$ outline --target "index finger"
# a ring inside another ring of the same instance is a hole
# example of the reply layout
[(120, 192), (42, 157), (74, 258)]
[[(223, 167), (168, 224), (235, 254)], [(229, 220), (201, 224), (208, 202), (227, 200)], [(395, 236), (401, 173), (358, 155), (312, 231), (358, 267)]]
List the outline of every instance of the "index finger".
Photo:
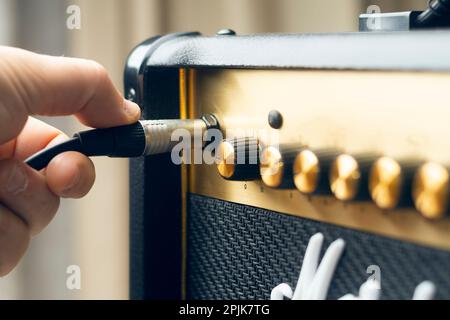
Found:
[(124, 99), (114, 86), (106, 71), (100, 64), (89, 60), (41, 55), (19, 49), (6, 47), (0, 47), (0, 106), (0, 123), (3, 129), (0, 135), (0, 143), (6, 142), (16, 136), (24, 126), (28, 115), (44, 115), (57, 116), (75, 114), (83, 124), (93, 127), (109, 127), (136, 122), (140, 115), (140, 110), (137, 105)]

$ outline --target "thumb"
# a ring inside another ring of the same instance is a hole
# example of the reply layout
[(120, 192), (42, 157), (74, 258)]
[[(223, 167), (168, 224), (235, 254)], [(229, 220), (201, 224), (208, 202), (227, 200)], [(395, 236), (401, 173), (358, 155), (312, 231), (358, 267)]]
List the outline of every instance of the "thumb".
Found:
[(99, 64), (93, 61), (81, 59), (46, 56), (19, 49), (6, 47), (0, 47), (0, 129), (0, 144), (8, 141), (17, 136), (24, 126), (29, 115), (41, 115), (52, 116), (75, 115), (83, 124), (93, 127), (108, 127), (132, 123), (137, 121), (140, 116), (140, 110), (137, 105), (124, 99), (114, 86), (105, 69)]

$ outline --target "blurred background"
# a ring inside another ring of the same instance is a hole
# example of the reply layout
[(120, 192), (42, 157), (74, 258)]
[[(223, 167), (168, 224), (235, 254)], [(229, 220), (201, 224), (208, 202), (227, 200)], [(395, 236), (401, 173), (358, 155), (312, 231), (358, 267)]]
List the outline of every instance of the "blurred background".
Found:
[[(46, 54), (82, 57), (97, 60), (107, 68), (117, 87), (122, 89), (122, 73), (126, 56), (135, 45), (153, 35), (181, 31), (199, 31), (205, 34), (213, 34), (221, 28), (230, 28), (241, 34), (276, 32), (287, 32), (292, 33), (357, 31), (359, 14), (365, 12), (370, 5), (378, 5), (382, 12), (409, 10), (424, 10), (427, 0), (368, 1), (361, 0), (126, 0), (65, 1), (61, 0), (0, 0), (0, 45), (15, 46)], [(30, 248), (18, 267), (9, 275), (0, 279), (0, 299), (128, 299), (128, 164), (126, 160), (108, 159), (95, 159), (97, 178), (94, 188), (86, 198), (78, 201), (64, 200), (57, 216), (45, 231), (33, 239)], [(71, 118), (43, 118), (48, 122), (56, 126), (70, 135), (83, 128)], [(70, 290), (66, 288), (67, 268), (75, 264), (81, 268), (81, 290)], [(69, 17), (67, 9), (71, 4), (80, 7), (81, 20), (80, 29), (67, 29), (66, 22)]]

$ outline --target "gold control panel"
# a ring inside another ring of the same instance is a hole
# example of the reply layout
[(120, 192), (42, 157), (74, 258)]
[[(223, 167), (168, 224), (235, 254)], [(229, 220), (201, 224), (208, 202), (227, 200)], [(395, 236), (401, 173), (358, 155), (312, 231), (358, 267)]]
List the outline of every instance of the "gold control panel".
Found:
[[(450, 84), (450, 73), (424, 72), (351, 71), (329, 70), (228, 70), (206, 69), (190, 70), (184, 69), (180, 71), (182, 111), (187, 118), (196, 118), (207, 113), (214, 113), (219, 120), (223, 131), (257, 139), (260, 145), (261, 158), (268, 160), (260, 164), (260, 177), (255, 176), (254, 165), (246, 175), (237, 174), (238, 179), (230, 179), (235, 173), (234, 165), (190, 165), (187, 169), (188, 182), (186, 192), (198, 194), (315, 220), (439, 248), (450, 249), (450, 220), (446, 215), (447, 210), (450, 158), (450, 128), (447, 124), (447, 118), (450, 114), (450, 102), (446, 94)], [(269, 115), (275, 109), (282, 118), (281, 125), (274, 127), (269, 120)], [(228, 142), (222, 146), (226, 158), (233, 154), (233, 144)]]

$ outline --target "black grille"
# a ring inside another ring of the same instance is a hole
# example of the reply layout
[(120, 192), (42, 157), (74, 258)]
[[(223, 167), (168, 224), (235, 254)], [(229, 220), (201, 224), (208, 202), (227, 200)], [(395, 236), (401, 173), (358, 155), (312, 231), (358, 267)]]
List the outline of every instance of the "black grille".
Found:
[(311, 236), (319, 231), (325, 235), (324, 251), (334, 239), (343, 238), (346, 242), (346, 248), (338, 266), (328, 294), (328, 298), (335, 299), (347, 293), (357, 294), (361, 284), (367, 280), (366, 268), (370, 265), (378, 265), (381, 269), (382, 299), (411, 299), (415, 287), (424, 280), (432, 280), (437, 286), (437, 298), (450, 298), (450, 252), (442, 251), (306, 219), (286, 215), (262, 209), (191, 194), (189, 198), (188, 235), (187, 293), (188, 299), (269, 299), (271, 288), (283, 282), (289, 283), (294, 288), (297, 280), (306, 247)]

